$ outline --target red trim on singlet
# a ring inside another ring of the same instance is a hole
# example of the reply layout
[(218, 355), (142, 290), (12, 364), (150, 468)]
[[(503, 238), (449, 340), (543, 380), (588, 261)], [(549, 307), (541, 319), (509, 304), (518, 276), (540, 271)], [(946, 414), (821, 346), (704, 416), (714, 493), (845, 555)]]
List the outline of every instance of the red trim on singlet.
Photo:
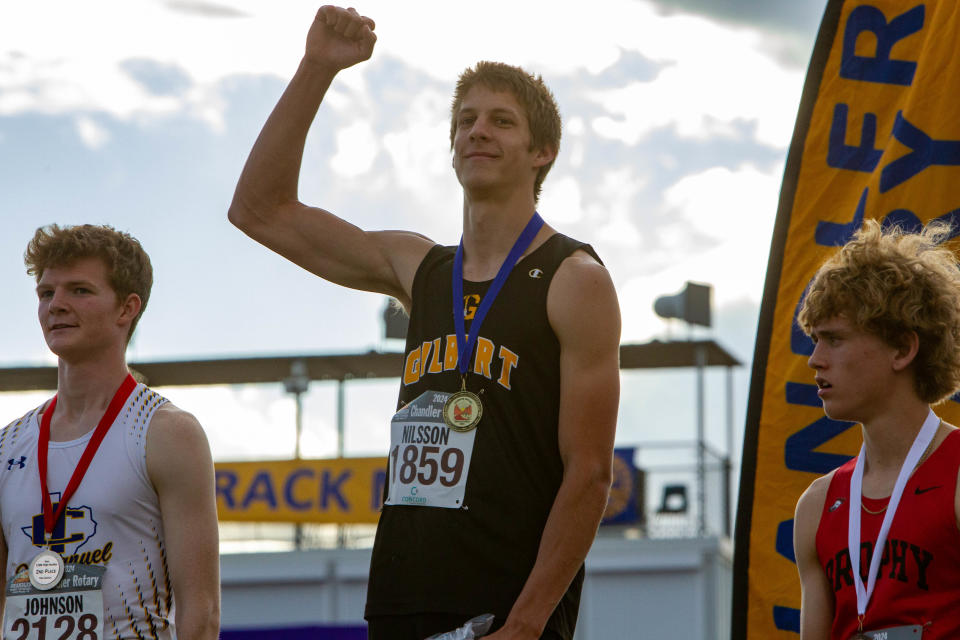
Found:
[[(864, 616), (864, 630), (875, 630), (898, 625), (917, 624), (924, 625), (923, 640), (954, 640), (960, 637), (960, 530), (957, 523), (955, 500), (960, 459), (960, 430), (951, 432), (908, 481), (889, 533), (874, 591)], [(836, 470), (829, 486), (816, 537), (817, 553), (834, 596), (834, 616), (831, 639), (846, 640), (857, 632), (857, 606), (849, 560), (847, 533), (850, 477), (856, 462), (855, 458)], [(861, 575), (864, 581), (875, 542), (885, 513), (872, 514), (864, 509), (861, 513)], [(875, 499), (863, 497), (863, 506), (871, 511), (879, 511), (889, 502), (889, 498)]]

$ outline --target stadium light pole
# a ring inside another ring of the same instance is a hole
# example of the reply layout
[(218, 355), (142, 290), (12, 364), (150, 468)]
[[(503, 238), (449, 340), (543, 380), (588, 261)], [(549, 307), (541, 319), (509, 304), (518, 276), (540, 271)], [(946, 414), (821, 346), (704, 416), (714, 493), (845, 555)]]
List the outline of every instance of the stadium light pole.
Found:
[[(661, 317), (681, 319), (690, 325), (712, 326), (711, 309), (712, 285), (687, 281), (683, 290), (676, 294), (658, 297), (654, 302), (654, 312)], [(696, 387), (697, 473), (698, 537), (706, 536), (706, 454), (705, 429), (705, 369), (707, 362), (707, 354), (703, 344), (698, 344), (695, 349)]]
[[(290, 366), (290, 376), (284, 379), (283, 383), (285, 391), (294, 395), (295, 405), (295, 438), (294, 459), (300, 460), (301, 456), (302, 416), (303, 412), (302, 403), (302, 395), (308, 390), (310, 380), (306, 363), (301, 358), (292, 362)], [(294, 534), (294, 543), (297, 550), (301, 549), (303, 545), (303, 532), (302, 525), (298, 523), (295, 527)]]

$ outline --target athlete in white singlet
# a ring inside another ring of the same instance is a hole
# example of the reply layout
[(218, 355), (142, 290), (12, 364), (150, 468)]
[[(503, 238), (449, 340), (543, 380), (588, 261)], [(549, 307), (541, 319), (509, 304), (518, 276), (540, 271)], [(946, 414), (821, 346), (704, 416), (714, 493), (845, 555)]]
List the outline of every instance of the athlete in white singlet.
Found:
[(153, 277), (148, 257), (135, 239), (109, 228), (88, 225), (61, 228), (54, 225), (37, 231), (24, 256), (30, 274), (36, 276), (40, 322), (48, 347), (59, 357), (57, 395), (0, 431), (0, 565), (3, 569), (3, 637), (21, 639), (50, 637), (179, 640), (214, 640), (219, 634), (218, 539), (212, 458), (202, 429), (194, 418), (131, 377), (125, 362), (126, 344), (147, 301)]
[[(0, 431), (0, 502), (3, 506), (3, 533), (8, 548), (6, 575), (18, 575), (38, 552), (37, 542), (45, 540), (48, 548), (62, 555), (66, 563), (105, 564), (104, 583), (112, 587), (103, 591), (106, 636), (172, 638), (173, 603), (170, 576), (165, 556), (164, 533), (159, 503), (146, 469), (146, 434), (157, 409), (167, 400), (142, 385), (137, 385), (98, 449), (95, 465), (91, 465), (52, 534), (44, 538), (42, 504), (36, 454), (42, 406)], [(72, 441), (50, 443), (48, 457), (48, 486), (65, 488), (93, 432)], [(60, 493), (52, 494), (52, 505), (56, 509)]]

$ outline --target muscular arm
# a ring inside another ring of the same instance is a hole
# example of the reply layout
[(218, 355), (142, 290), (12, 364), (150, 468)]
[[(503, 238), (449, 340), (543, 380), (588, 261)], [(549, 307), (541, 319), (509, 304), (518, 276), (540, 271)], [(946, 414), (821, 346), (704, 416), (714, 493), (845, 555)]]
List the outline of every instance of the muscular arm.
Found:
[(416, 268), (433, 243), (418, 234), (395, 231), (366, 232), (325, 210), (308, 206), (298, 201), (298, 181), (306, 136), (324, 96), (337, 72), (370, 57), (376, 40), (373, 21), (352, 11), (326, 6), (320, 9), (309, 31), (305, 55), (296, 73), (266, 123), (251, 152), (238, 182), (228, 216), (231, 222), (255, 240), (313, 273), (340, 285), (394, 296), (409, 309), (411, 287)]
[(200, 425), (193, 416), (168, 404), (159, 409), (151, 424), (147, 437), (147, 470), (158, 496), (163, 524), (166, 552), (176, 606), (176, 627), (180, 640), (215, 640), (219, 633), (220, 595), (218, 534), (213, 463), (206, 437)]
[(548, 297), (548, 316), (561, 345), (560, 413), (558, 430), (559, 448), (564, 470), (562, 482), (547, 520), (534, 566), (502, 629), (491, 636), (491, 640), (539, 638), (546, 623), (587, 555), (606, 506), (611, 479), (612, 456), (619, 397), (619, 356), (620, 316), (614, 288), (607, 271), (593, 260), (576, 255), (564, 262), (554, 279)]
[(800, 636), (801, 640), (829, 640), (834, 611), (833, 599), (829, 583), (819, 560), (816, 549), (816, 534), (832, 474), (820, 478), (813, 482), (798, 501), (794, 522), (794, 546), (797, 564), (801, 582), (802, 595), (801, 604), (801, 625)]

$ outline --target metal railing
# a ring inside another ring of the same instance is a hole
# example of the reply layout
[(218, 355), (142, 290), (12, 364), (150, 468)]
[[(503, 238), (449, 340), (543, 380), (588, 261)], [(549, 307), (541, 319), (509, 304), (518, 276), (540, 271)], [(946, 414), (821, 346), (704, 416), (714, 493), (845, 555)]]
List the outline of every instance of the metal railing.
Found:
[(636, 523), (601, 528), (600, 535), (624, 535), (630, 537), (669, 538), (691, 538), (713, 536), (732, 536), (733, 491), (732, 464), (729, 454), (724, 454), (707, 443), (687, 440), (677, 441), (655, 441), (635, 445), (636, 491), (638, 518)]

